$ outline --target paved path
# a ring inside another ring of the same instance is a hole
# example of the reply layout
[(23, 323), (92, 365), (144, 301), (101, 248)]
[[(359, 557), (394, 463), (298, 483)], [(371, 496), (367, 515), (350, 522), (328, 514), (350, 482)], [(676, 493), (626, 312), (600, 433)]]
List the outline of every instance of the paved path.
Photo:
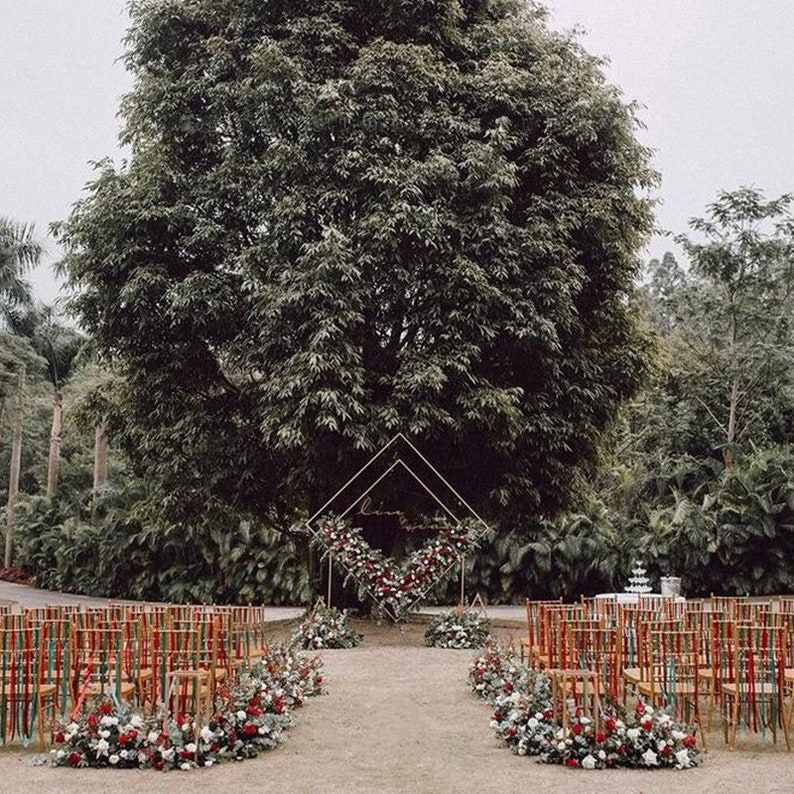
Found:
[[(12, 583), (0, 580), (0, 602), (10, 602), (15, 605), (16, 612), (20, 607), (37, 608), (52, 605), (82, 605), (86, 607), (101, 607), (111, 603), (124, 603), (123, 599), (110, 599), (71, 594), (41, 589), (32, 586)], [(523, 625), (526, 620), (524, 606), (495, 606), (488, 608), (487, 613), (495, 625)], [(291, 620), (303, 614), (305, 608), (285, 606), (269, 606), (266, 613), (268, 621)], [(420, 609), (420, 615), (424, 615), (426, 619), (452, 607), (427, 606)]]

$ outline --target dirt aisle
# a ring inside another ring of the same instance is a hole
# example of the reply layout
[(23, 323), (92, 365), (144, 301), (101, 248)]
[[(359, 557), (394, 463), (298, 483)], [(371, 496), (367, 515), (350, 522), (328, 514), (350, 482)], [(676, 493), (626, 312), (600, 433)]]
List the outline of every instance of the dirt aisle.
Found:
[(209, 792), (321, 792), (330, 794), (354, 792), (542, 792), (611, 793), (662, 792), (669, 794), (794, 792), (794, 755), (768, 744), (732, 753), (723, 750), (716, 734), (713, 738), (714, 749), (704, 767), (689, 771), (582, 771), (540, 765), (530, 759), (516, 757), (496, 741), (489, 727), (489, 707), (468, 692), (465, 681), (471, 652), (420, 648), (421, 633), (392, 631), (369, 637), (358, 649), (325, 652), (328, 695), (310, 700), (296, 715), (296, 724), (286, 745), (257, 759), (186, 773), (161, 773), (130, 770), (70, 770), (31, 766), (31, 754), (9, 748), (0, 752), (0, 791), (45, 794), (68, 792), (165, 792), (199, 790)]

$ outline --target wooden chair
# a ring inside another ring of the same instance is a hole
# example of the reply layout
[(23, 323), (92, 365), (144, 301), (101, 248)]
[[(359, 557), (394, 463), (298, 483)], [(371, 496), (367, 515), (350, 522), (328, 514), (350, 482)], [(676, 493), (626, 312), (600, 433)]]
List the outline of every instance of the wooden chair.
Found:
[(706, 739), (700, 714), (699, 701), (700, 688), (699, 679), (699, 641), (694, 631), (669, 630), (651, 631), (649, 637), (649, 666), (643, 673), (643, 677), (638, 686), (639, 694), (657, 707), (662, 707), (673, 711), (677, 718), (688, 724), (696, 724), (701, 733), (701, 740), (706, 750)]
[(73, 711), (79, 713), (87, 702), (108, 696), (119, 702), (133, 702), (135, 694), (135, 683), (125, 674), (130, 664), (128, 656), (132, 651), (125, 642), (123, 629), (117, 626), (103, 625), (101, 620), (89, 619), (85, 624), (72, 626), (71, 653), (72, 674), (71, 678)]
[(522, 662), (526, 661), (531, 667), (536, 658), (541, 654), (542, 640), (542, 624), (541, 613), (543, 608), (547, 606), (562, 605), (562, 599), (550, 600), (532, 600), (527, 598), (525, 603), (527, 622), (527, 635), (521, 639), (520, 652), (520, 658)]
[(183, 628), (154, 629), (152, 645), (155, 674), (159, 692), (167, 714), (186, 714), (195, 715), (199, 724), (207, 724), (213, 715), (217, 675), (217, 645), (208, 648), (204, 641), (201, 623), (193, 627)]
[(782, 728), (787, 750), (791, 750), (790, 727), (792, 708), (792, 684), (786, 681), (785, 668), (786, 647), (788, 639), (784, 629), (749, 626), (737, 628), (733, 664), (735, 672), (734, 680), (722, 683), (723, 719), (725, 743), (735, 749), (738, 726), (740, 722), (749, 730), (756, 733), (770, 731), (776, 744), (778, 728)]
[(0, 693), (2, 697), (0, 704), (0, 732), (3, 743), (12, 740), (16, 734), (25, 746), (31, 741), (37, 724), (41, 749), (44, 750), (45, 709), (48, 703), (50, 707), (49, 726), (55, 721), (56, 685), (46, 683), (43, 679), (42, 650), (40, 629), (27, 625), (21, 615), (7, 615), (0, 617)]

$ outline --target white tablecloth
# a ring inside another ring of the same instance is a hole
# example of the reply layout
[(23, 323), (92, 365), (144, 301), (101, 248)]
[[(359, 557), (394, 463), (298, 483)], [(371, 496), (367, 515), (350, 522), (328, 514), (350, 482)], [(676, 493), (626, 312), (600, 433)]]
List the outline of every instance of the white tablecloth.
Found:
[[(616, 599), (618, 603), (625, 604), (639, 604), (639, 593), (619, 592), (617, 593), (603, 593), (595, 595), (595, 599), (612, 600)], [(673, 598), (670, 596), (664, 596), (659, 593), (644, 593), (642, 596), (656, 598)], [(680, 596), (675, 597), (675, 602), (684, 602), (686, 599)]]

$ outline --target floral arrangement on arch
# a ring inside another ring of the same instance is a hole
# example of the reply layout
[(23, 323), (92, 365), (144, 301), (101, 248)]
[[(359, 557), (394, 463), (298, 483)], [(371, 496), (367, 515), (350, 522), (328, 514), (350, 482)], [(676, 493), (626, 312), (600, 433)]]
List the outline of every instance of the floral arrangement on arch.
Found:
[(313, 530), (315, 540), (356, 580), (362, 589), (372, 597), (381, 608), (397, 620), (417, 604), (420, 598), (462, 557), (475, 549), (486, 526), (467, 519), (454, 525), (437, 518), (438, 534), (410, 554), (404, 562), (398, 565), (394, 560), (386, 557), (381, 551), (370, 546), (362, 536), (360, 529), (354, 527), (345, 519), (327, 516), (318, 520)]
[(515, 754), (537, 757), (540, 762), (589, 769), (624, 767), (688, 769), (700, 763), (700, 749), (692, 731), (665, 711), (640, 702), (627, 714), (615, 703), (603, 712), (599, 729), (580, 709), (573, 712), (570, 724), (564, 728), (555, 720), (548, 677), (544, 673), (528, 669), (517, 657), (514, 651), (494, 645), (486, 648), (469, 666), (469, 680), (472, 690), (489, 702), (495, 710), (490, 725)]
[(425, 645), (433, 647), (456, 649), (465, 649), (480, 648), (484, 646), (490, 637), (490, 623), (488, 619), (480, 614), (469, 610), (461, 611), (454, 610), (437, 615), (431, 622), (424, 635)]
[(348, 615), (347, 611), (341, 611), (333, 607), (326, 607), (321, 601), (315, 606), (301, 622), (292, 635), (290, 643), (302, 648), (314, 650), (327, 649), (352, 648), (359, 645), (363, 636), (349, 627), (347, 623)]
[(301, 706), (305, 698), (322, 693), (321, 660), (305, 658), (279, 646), (270, 650), (265, 658), (240, 675), (235, 684), (218, 693), (216, 712), (207, 725), (200, 725), (189, 715), (176, 714), (164, 719), (162, 715), (145, 717), (128, 704), (103, 700), (77, 721), (58, 727), (54, 734), (55, 747), (52, 751), (52, 762), (54, 766), (89, 767), (175, 769), (187, 770), (199, 767), (210, 767), (223, 761), (256, 757), (261, 751), (279, 746), (292, 722), (291, 710)]

